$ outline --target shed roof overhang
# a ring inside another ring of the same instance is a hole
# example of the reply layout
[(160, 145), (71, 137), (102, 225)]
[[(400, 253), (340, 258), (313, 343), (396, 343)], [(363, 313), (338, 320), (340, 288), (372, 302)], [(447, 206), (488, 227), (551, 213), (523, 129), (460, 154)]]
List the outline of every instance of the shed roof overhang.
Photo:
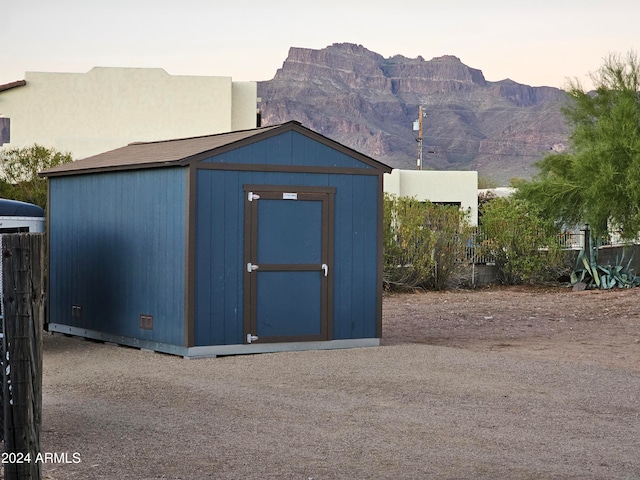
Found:
[(40, 176), (50, 177), (74, 175), (110, 171), (167, 167), (186, 166), (212, 156), (217, 155), (290, 131), (295, 131), (337, 150), (362, 162), (378, 174), (391, 172), (391, 167), (328, 138), (303, 126), (299, 122), (291, 121), (279, 125), (205, 136), (150, 142), (138, 142), (94, 156), (68, 163), (40, 172)]

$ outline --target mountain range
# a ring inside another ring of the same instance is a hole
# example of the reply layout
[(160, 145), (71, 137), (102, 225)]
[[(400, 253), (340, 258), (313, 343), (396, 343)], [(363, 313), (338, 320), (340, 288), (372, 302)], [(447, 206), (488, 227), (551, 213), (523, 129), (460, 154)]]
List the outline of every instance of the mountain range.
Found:
[(449, 55), (426, 60), (421, 57), (409, 58), (399, 55), (386, 58), (357, 44), (337, 43), (320, 50), (292, 47), (282, 66), (272, 80), (257, 82), (263, 126), (294, 120), (332, 139), (396, 168), (415, 169), (419, 154), (418, 131), (414, 130), (422, 108), (423, 139), (422, 144), (423, 169), (442, 170), (477, 170), (479, 175), (495, 185), (508, 185), (511, 178), (531, 178), (536, 172), (535, 163), (552, 151), (562, 151), (568, 143), (569, 129), (561, 110), (569, 98), (564, 91), (553, 87), (531, 87), (509, 79), (493, 82), (486, 80), (481, 70), (464, 65), (459, 58)]

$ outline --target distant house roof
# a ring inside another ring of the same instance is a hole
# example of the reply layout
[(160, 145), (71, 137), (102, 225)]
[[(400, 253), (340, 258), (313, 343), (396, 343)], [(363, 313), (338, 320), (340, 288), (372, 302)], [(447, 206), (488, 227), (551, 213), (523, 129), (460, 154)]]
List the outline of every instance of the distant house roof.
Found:
[(39, 206), (32, 204), (15, 200), (5, 199), (0, 199), (0, 216), (7, 217), (5, 216), (22, 217), (45, 217), (44, 210)]
[(25, 80), (19, 80), (9, 83), (0, 85), (0, 92), (14, 88), (27, 85)]
[(265, 139), (271, 136), (293, 130), (322, 142), (386, 173), (392, 170), (386, 165), (302, 126), (299, 122), (291, 121), (279, 125), (205, 136), (150, 142), (138, 142), (97, 155), (58, 166), (39, 173), (43, 177), (69, 175), (107, 171), (176, 166), (181, 166)]

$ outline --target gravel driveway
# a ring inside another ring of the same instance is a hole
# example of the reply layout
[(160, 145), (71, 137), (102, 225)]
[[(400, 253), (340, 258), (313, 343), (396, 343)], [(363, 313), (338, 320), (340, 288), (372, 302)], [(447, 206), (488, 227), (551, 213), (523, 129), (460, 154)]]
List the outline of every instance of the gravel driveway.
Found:
[[(57, 335), (45, 335), (42, 451), (68, 454), (68, 463), (44, 464), (45, 479), (280, 479), (640, 479), (640, 347), (631, 333), (629, 347), (636, 363), (584, 362), (564, 354), (557, 344), (558, 355), (533, 355), (537, 346), (554, 341), (531, 336), (512, 350), (490, 346), (512, 344), (498, 338), (490, 345), (484, 332), (478, 344), (447, 346), (445, 340), (408, 338), (406, 342), (386, 331), (394, 339), (380, 347), (345, 350), (280, 353), (192, 360)], [(444, 304), (438, 293), (413, 296), (393, 296), (385, 299), (385, 328), (415, 330), (430, 321), (428, 303)], [(640, 337), (637, 316), (626, 323)], [(440, 321), (458, 317), (450, 308)], [(628, 305), (637, 305), (640, 291), (630, 300)], [(606, 341), (598, 349), (606, 359)], [(478, 319), (492, 316), (480, 310)], [(595, 299), (611, 303), (613, 297)], [(420, 322), (413, 329), (408, 322)]]

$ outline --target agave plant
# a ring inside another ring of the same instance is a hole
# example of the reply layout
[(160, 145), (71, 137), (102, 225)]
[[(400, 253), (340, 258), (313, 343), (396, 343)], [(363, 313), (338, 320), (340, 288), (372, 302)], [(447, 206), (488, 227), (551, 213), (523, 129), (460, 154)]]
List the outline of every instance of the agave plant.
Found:
[(598, 289), (628, 288), (640, 286), (640, 276), (635, 275), (631, 266), (633, 255), (624, 266), (624, 252), (620, 259), (616, 258), (616, 264), (607, 266), (597, 265), (597, 249), (591, 249), (589, 260), (584, 250), (581, 250), (578, 256), (575, 268), (570, 277), (572, 286), (581, 282), (586, 284), (586, 288), (591, 289), (600, 288)]

